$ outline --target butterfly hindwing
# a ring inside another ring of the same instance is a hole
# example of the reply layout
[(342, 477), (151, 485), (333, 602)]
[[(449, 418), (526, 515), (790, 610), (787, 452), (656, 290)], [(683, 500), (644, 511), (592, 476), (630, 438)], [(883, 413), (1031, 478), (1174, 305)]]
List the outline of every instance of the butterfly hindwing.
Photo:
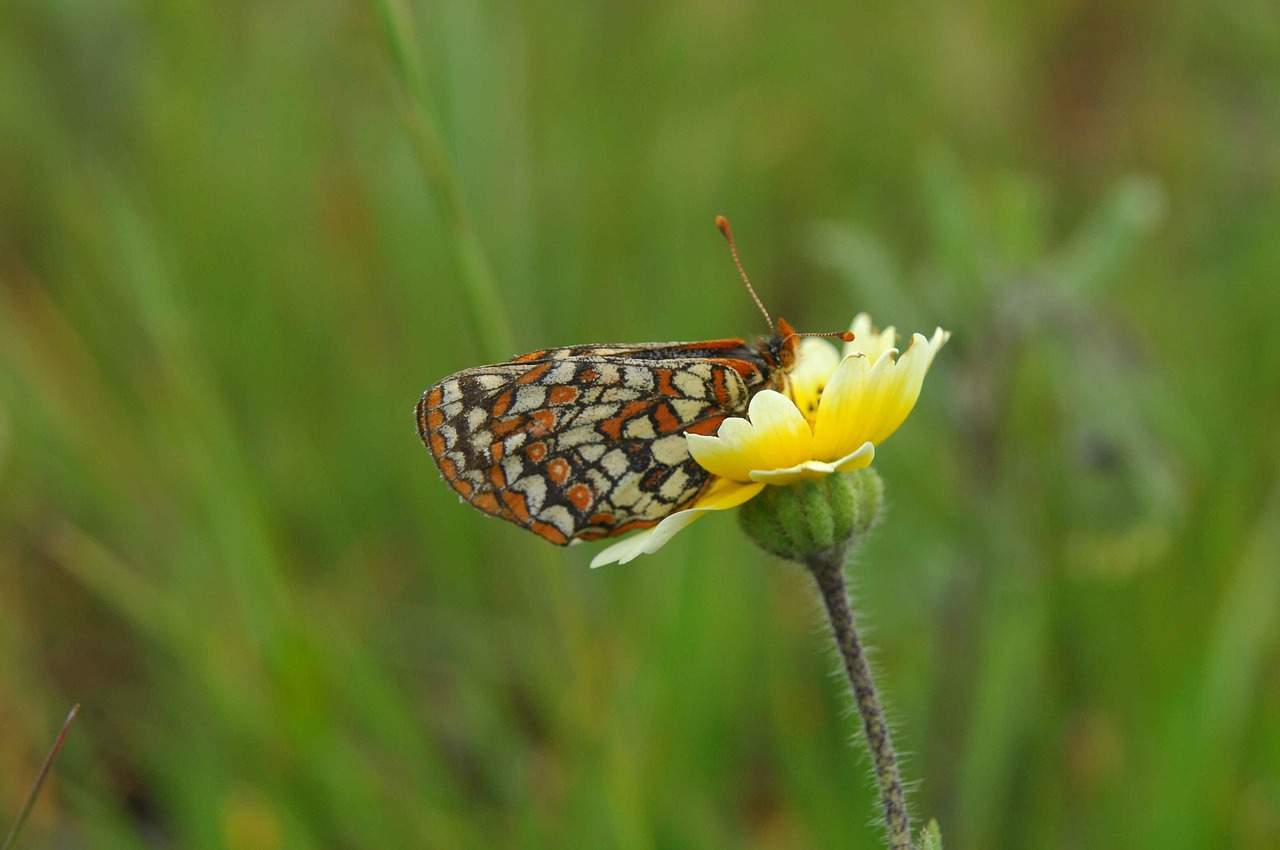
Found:
[(708, 342), (617, 346), (581, 346), (532, 352), (507, 363), (464, 370), (441, 381), (424, 394), (417, 410), (419, 432), (445, 478), (461, 497), (482, 510), (525, 527), (555, 543), (596, 539), (651, 525), (693, 501), (708, 483), (709, 474), (690, 457), (684, 433), (714, 433), (726, 416), (744, 415), (751, 395), (771, 380), (770, 369), (758, 352), (738, 339)]

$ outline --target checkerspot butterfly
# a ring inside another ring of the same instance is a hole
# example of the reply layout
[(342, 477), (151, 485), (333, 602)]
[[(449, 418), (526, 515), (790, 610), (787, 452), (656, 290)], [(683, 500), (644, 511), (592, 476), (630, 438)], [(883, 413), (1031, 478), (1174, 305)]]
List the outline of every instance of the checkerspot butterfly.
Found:
[(714, 434), (726, 417), (745, 416), (750, 399), (763, 388), (782, 389), (797, 352), (798, 336), (784, 319), (774, 325), (743, 271), (727, 220), (718, 216), (717, 225), (728, 239), (735, 265), (775, 333), (752, 342), (735, 339), (696, 342), (574, 346), (533, 351), (504, 363), (465, 369), (442, 380), (424, 393), (416, 408), (417, 429), (444, 478), (462, 499), (487, 513), (515, 523), (556, 544), (609, 537), (652, 526), (675, 511), (690, 506), (710, 484), (712, 476), (691, 458), (684, 434)]

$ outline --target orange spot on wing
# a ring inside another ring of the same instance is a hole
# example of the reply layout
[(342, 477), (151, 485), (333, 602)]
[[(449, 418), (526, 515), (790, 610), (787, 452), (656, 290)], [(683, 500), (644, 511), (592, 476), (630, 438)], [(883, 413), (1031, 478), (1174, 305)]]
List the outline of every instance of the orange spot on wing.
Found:
[(495, 488), (500, 490), (505, 488), (507, 484), (502, 468), (496, 465), (489, 469), (489, 477), (491, 482)]
[(437, 459), (437, 464), (444, 478), (448, 481), (452, 481), (456, 479), (457, 475), (457, 469), (455, 463), (449, 458), (442, 456)]
[(567, 480), (570, 470), (569, 464), (563, 458), (556, 458), (549, 463), (547, 467), (547, 473), (551, 480), (557, 485), (562, 484)]
[(446, 445), (443, 437), (439, 432), (430, 433), (429, 442), (429, 447), (435, 457), (442, 458), (446, 450)]
[(528, 445), (524, 451), (529, 460), (536, 463), (540, 462), (546, 457), (547, 451), (546, 444), (541, 442), (535, 442)]
[(518, 430), (527, 420), (520, 416), (515, 416), (504, 419), (499, 419), (492, 422), (490, 429), (494, 436), (501, 438), (505, 437)]
[(501, 442), (493, 442), (490, 447), (490, 451), (492, 458), (495, 463), (499, 462), (503, 458), (505, 451), (505, 445)]
[(641, 400), (633, 401), (625, 405), (618, 413), (618, 418), (625, 420), (630, 419), (637, 415), (646, 411), (652, 402)]
[(760, 376), (762, 370), (760, 364), (751, 360), (739, 358), (708, 358), (707, 362), (719, 367), (732, 369), (745, 379), (751, 384), (753, 376)]
[(652, 403), (648, 401), (633, 401), (624, 406), (616, 416), (602, 422), (597, 426), (599, 431), (614, 440), (619, 440), (621, 436), (621, 431), (625, 423), (639, 414), (647, 411)]
[(583, 370), (578, 374), (577, 379), (582, 382), (592, 382), (598, 379), (599, 374), (595, 369), (589, 368)]
[(654, 370), (657, 377), (657, 389), (658, 393), (664, 396), (675, 396), (682, 395), (672, 384), (673, 371), (669, 369)]
[(578, 392), (573, 386), (561, 385), (552, 388), (549, 394), (549, 402), (552, 404), (566, 404), (574, 401), (578, 397)]
[(719, 415), (693, 424), (685, 428), (685, 433), (692, 433), (707, 436), (714, 436), (720, 426), (727, 417), (723, 415)]
[(536, 534), (553, 543), (560, 545), (564, 545), (568, 543), (568, 539), (566, 535), (553, 525), (540, 521), (534, 521), (529, 524), (528, 528)]
[(528, 509), (526, 500), (524, 496), (516, 491), (506, 490), (501, 493), (501, 497), (506, 506), (519, 522), (524, 523), (529, 523), (532, 519)]
[(482, 492), (470, 500), (471, 504), (487, 513), (494, 515), (500, 515), (504, 512), (495, 495), (491, 492)]
[(426, 400), (429, 407), (436, 407), (440, 406), (443, 400), (443, 388), (438, 385), (428, 391)]
[(654, 410), (654, 418), (657, 424), (659, 433), (670, 433), (679, 430), (681, 425), (672, 408), (669, 404), (663, 403)]
[[(532, 412), (529, 417), (542, 429), (542, 433), (549, 432), (554, 429), (557, 421), (556, 415), (553, 411), (545, 409), (541, 409)], [(532, 431), (536, 429), (529, 429)]]
[(566, 494), (572, 504), (583, 512), (589, 508), (593, 500), (592, 494), (589, 488), (584, 484), (578, 484), (569, 488)]
[(470, 501), (474, 492), (474, 487), (469, 482), (464, 479), (455, 478), (449, 480), (455, 490), (463, 498)]
[(713, 372), (713, 393), (718, 403), (722, 406), (727, 405), (729, 401), (724, 371), (716, 368)]
[(614, 517), (612, 514), (603, 512), (592, 515), (588, 521), (589, 525), (604, 526), (610, 526), (614, 521)]
[(534, 367), (517, 379), (516, 383), (523, 384), (531, 384), (539, 382), (551, 368), (552, 363), (544, 363)]
[(514, 398), (514, 390), (508, 389), (496, 398), (491, 407), (489, 413), (493, 417), (500, 417), (504, 415), (510, 407)]

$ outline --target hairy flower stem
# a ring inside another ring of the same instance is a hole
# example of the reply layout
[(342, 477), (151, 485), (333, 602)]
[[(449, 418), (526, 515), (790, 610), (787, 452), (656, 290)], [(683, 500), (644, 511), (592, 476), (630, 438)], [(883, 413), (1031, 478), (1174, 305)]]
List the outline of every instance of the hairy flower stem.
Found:
[(889, 845), (892, 850), (911, 850), (910, 829), (903, 788), (890, 735), (856, 626), (846, 587), (843, 571), (846, 552), (845, 547), (837, 548), (809, 558), (806, 564), (816, 580), (822, 595), (836, 641), (863, 725), (881, 795)]

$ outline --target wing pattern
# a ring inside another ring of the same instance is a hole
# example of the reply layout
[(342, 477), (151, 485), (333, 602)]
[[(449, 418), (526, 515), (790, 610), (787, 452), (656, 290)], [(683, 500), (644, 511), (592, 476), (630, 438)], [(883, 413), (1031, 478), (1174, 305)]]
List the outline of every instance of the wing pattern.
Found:
[(709, 483), (709, 474), (690, 457), (684, 433), (714, 434), (725, 417), (745, 414), (750, 397), (780, 376), (757, 347), (736, 339), (701, 343), (574, 347), (536, 351), (503, 364), (467, 369), (441, 381), (426, 392), (417, 406), (418, 431), (445, 479), (463, 499), (487, 513), (506, 519), (558, 544), (602, 538), (653, 525), (672, 512), (690, 504)]

